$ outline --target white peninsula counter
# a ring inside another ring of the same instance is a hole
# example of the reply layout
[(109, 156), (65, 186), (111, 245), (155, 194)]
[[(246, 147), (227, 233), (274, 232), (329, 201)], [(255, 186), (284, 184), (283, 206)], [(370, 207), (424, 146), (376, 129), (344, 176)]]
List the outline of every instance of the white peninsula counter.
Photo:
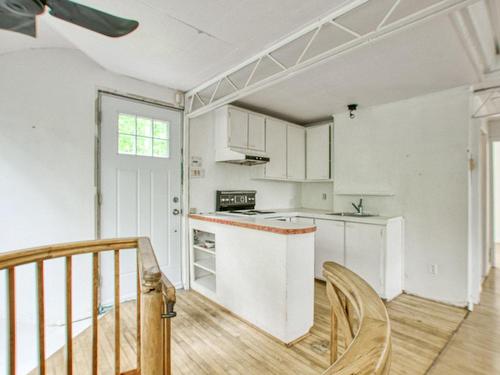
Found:
[(236, 315), (286, 344), (290, 344), (308, 333), (313, 324), (314, 312), (314, 234), (316, 226), (305, 223), (295, 223), (253, 218), (243, 218), (218, 214), (190, 215), (191, 257), (191, 288), (223, 306)]

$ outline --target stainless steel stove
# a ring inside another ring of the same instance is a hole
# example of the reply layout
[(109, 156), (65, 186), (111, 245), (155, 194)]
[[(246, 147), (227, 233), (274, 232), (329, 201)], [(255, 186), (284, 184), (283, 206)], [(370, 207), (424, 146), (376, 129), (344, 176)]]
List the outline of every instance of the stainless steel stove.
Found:
[(226, 190), (220, 191), (220, 190), (216, 192), (216, 211), (233, 214), (251, 216), (276, 213), (272, 211), (258, 210), (255, 209), (256, 199), (256, 190)]

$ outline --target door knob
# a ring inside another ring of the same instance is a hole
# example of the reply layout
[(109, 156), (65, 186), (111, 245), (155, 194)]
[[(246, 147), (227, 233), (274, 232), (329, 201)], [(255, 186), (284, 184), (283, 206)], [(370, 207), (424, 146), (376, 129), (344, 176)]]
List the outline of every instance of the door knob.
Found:
[(179, 215), (180, 213), (179, 209), (174, 209), (172, 213), (174, 214), (172, 215)]

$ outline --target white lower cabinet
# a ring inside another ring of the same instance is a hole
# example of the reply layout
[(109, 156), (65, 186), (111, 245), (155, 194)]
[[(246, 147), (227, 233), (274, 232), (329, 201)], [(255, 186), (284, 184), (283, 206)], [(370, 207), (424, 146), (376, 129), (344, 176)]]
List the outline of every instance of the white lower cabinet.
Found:
[(336, 221), (316, 219), (315, 222), (317, 230), (316, 229), (315, 244), (315, 277), (318, 279), (324, 280), (322, 273), (323, 263), (327, 261), (333, 261), (344, 266), (345, 249), (344, 242), (344, 222), (340, 221)]
[(345, 266), (360, 276), (372, 286), (379, 295), (383, 295), (383, 254), (385, 226), (355, 223), (345, 223)]
[(403, 252), (404, 246), (403, 239), (404, 221), (400, 217), (387, 220), (387, 224), (383, 225), (315, 219), (317, 230), (315, 236), (315, 278), (324, 280), (321, 270), (325, 261), (332, 261), (343, 265), (364, 279), (381, 297), (390, 300), (402, 293), (403, 285)]

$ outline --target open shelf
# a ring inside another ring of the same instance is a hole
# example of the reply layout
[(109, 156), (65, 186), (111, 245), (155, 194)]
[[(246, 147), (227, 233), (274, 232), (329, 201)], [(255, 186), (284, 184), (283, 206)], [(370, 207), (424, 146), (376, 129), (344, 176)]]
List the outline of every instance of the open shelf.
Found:
[(192, 234), (192, 281), (195, 285), (199, 286), (208, 293), (208, 291), (215, 293), (216, 289), (216, 246), (212, 247), (207, 247), (205, 242), (210, 241), (213, 245), (215, 242), (215, 233), (206, 232), (201, 230), (193, 229)]
[(193, 248), (196, 250), (204, 252), (208, 254), (215, 255), (215, 247), (213, 248), (208, 248), (201, 245), (195, 245), (197, 244), (193, 245)]
[(215, 259), (214, 257), (212, 258), (208, 258), (195, 260), (193, 263), (194, 267), (197, 267), (202, 269), (213, 274), (215, 274)]

